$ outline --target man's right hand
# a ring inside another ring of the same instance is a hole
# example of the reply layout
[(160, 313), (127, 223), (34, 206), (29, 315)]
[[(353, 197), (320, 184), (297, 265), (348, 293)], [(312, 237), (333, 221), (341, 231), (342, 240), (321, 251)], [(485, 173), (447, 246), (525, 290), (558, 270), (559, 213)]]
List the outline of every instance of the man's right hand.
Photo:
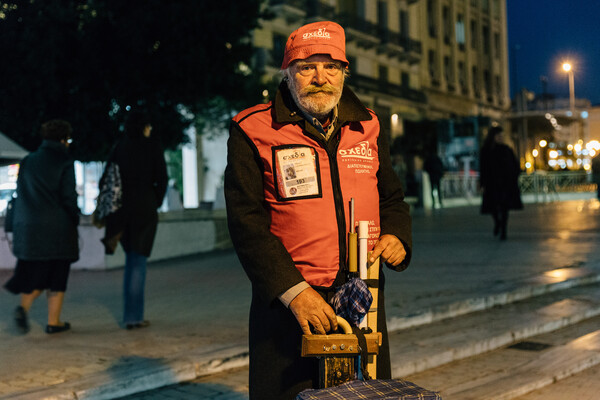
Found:
[(327, 332), (337, 330), (337, 318), (333, 309), (313, 288), (307, 288), (294, 298), (289, 305), (290, 310), (291, 310), (299, 323), (304, 334), (311, 335), (310, 325), (314, 328), (315, 332), (319, 334), (324, 334)]

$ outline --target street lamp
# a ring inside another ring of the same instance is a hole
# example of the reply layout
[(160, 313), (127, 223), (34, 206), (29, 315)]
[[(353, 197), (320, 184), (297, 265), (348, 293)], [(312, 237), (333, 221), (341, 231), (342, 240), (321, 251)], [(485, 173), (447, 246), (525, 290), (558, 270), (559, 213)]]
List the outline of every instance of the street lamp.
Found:
[(564, 62), (562, 66), (563, 70), (568, 73), (569, 82), (570, 104), (570, 108), (572, 116), (576, 115), (575, 114), (575, 105), (574, 82), (574, 76), (573, 69), (572, 65), (568, 62)]

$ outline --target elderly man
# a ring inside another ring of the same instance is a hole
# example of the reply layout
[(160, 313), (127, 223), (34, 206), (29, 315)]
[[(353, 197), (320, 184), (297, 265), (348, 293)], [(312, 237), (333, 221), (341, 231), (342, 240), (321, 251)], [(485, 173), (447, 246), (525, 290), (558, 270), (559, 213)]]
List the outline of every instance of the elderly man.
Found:
[[(338, 287), (344, 284), (347, 274), (347, 236), (350, 221), (348, 207), (351, 198), (355, 198), (355, 220), (369, 221), (369, 249), (373, 251), (372, 258), (380, 256), (391, 269), (404, 270), (410, 260), (411, 224), (408, 205), (403, 201), (403, 191), (391, 165), (386, 133), (381, 131), (377, 116), (363, 105), (344, 84), (349, 64), (345, 54), (345, 37), (343, 28), (334, 22), (322, 21), (302, 26), (291, 34), (286, 45), (282, 67), (283, 79), (274, 101), (247, 109), (232, 119), (228, 144), (228, 163), (225, 174), (225, 190), (230, 234), (241, 262), (252, 284), (252, 298), (249, 327), (250, 362), (250, 399), (292, 399), (305, 388), (314, 387), (318, 381), (317, 359), (300, 357), (301, 334), (333, 332), (337, 327), (335, 312), (328, 303)], [(384, 345), (378, 358), (378, 377), (390, 378), (390, 364), (383, 304), (383, 280), (381, 278), (378, 321), (384, 336)]]

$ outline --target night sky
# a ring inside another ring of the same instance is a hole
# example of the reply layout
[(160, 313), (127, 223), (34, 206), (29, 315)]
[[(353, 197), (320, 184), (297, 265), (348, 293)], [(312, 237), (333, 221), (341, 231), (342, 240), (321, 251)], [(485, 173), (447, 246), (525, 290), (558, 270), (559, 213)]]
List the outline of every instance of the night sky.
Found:
[(524, 87), (538, 94), (543, 93), (542, 76), (547, 78), (547, 92), (563, 98), (569, 98), (568, 74), (561, 69), (562, 60), (569, 59), (574, 67), (574, 85), (576, 97), (589, 99), (593, 105), (600, 105), (600, 0), (507, 0), (510, 82), (511, 98), (517, 89)]

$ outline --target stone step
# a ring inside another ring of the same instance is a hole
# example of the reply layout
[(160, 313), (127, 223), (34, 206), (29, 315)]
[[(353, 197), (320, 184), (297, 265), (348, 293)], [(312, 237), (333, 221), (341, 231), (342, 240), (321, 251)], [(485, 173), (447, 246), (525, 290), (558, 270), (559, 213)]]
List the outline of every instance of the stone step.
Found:
[[(555, 331), (535, 336), (517, 344), (448, 364), (406, 377), (406, 379), (431, 390), (440, 391), (444, 400), (504, 400), (515, 399), (596, 366), (600, 365), (600, 317), (595, 317), (577, 324)], [(596, 398), (591, 393), (587, 393), (588, 398)]]
[(394, 315), (392, 309), (388, 314), (388, 328), (389, 332), (428, 324), (474, 312), (482, 311), (493, 307), (527, 299), (533, 297), (568, 289), (574, 287), (600, 282), (600, 274), (597, 269), (582, 267), (568, 267), (551, 270), (541, 275), (525, 278), (520, 280), (500, 283), (494, 287), (487, 289), (485, 294), (479, 296), (472, 294), (467, 298), (444, 304), (435, 304), (427, 308), (413, 311), (405, 315)]
[(393, 360), (392, 371), (393, 377), (403, 377), (448, 363), (487, 352), (533, 336), (563, 328), (595, 316), (600, 315), (600, 284), (593, 284), (569, 289), (531, 298), (526, 301), (511, 303), (481, 312), (477, 312), (447, 320), (393, 332), (390, 336), (391, 359)]

